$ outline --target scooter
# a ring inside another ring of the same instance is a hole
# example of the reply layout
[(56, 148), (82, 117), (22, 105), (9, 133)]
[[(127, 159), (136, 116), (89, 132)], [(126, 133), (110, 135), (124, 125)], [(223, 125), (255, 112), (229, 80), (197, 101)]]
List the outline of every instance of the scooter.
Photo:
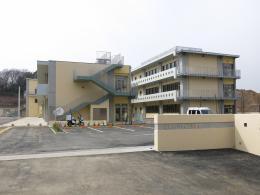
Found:
[(83, 126), (84, 126), (84, 120), (80, 113), (78, 111), (78, 124), (76, 125)]

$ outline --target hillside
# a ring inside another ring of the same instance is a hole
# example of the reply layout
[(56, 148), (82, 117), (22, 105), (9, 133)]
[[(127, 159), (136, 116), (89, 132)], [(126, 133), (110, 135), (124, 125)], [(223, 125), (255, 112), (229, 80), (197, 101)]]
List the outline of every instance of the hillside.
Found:
[(238, 89), (236, 92), (236, 93), (238, 97), (236, 108), (238, 113), (251, 112), (259, 112), (260, 110), (260, 93), (254, 92), (256, 91), (250, 90)]

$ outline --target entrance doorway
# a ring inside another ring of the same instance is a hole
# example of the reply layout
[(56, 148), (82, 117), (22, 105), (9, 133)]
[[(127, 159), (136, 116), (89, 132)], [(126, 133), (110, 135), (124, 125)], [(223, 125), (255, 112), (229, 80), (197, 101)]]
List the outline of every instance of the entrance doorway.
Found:
[(127, 121), (128, 119), (128, 108), (127, 104), (116, 104), (115, 107), (115, 116), (116, 114), (115, 119), (118, 123), (119, 122)]

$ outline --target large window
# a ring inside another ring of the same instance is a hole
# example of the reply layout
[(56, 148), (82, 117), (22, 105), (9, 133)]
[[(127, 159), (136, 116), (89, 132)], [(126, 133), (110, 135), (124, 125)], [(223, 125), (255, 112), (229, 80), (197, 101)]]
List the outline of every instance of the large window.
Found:
[(171, 104), (167, 105), (163, 105), (163, 113), (180, 113), (180, 105), (178, 104)]
[(234, 85), (232, 84), (227, 84), (223, 86), (224, 96), (224, 97), (228, 97), (233, 98), (235, 95)]
[(181, 89), (180, 88), (180, 83), (170, 83), (172, 84), (163, 85), (163, 92), (177, 90)]
[(223, 72), (224, 76), (233, 76), (234, 70), (234, 65), (232, 64), (223, 64)]
[(152, 87), (154, 88), (149, 88), (145, 90), (146, 94), (147, 95), (152, 94), (159, 93), (159, 87)]
[(224, 105), (224, 113), (227, 114), (233, 114), (234, 112), (234, 106), (232, 105)]
[(115, 84), (115, 88), (117, 92), (126, 92), (127, 90), (127, 85), (128, 81), (127, 77), (116, 77)]
[(159, 106), (146, 106), (146, 113), (159, 113)]

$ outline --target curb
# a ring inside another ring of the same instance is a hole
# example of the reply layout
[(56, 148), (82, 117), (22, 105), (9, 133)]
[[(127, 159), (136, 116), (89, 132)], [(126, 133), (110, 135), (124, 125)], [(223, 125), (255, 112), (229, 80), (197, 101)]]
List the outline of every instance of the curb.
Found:
[(5, 128), (1, 130), (0, 129), (0, 134), (1, 134), (7, 131), (13, 127), (7, 127)]
[(117, 154), (139, 152), (154, 151), (154, 147), (155, 146), (151, 145), (150, 146), (146, 146), (128, 147), (111, 148), (97, 149), (82, 150), (72, 151), (59, 152), (47, 153), (30, 154), (24, 155), (26, 154), (18, 155), (0, 156), (0, 161), (22, 160), (33, 159), (52, 158), (67, 157), (71, 157), (90, 156), (100, 155)]

